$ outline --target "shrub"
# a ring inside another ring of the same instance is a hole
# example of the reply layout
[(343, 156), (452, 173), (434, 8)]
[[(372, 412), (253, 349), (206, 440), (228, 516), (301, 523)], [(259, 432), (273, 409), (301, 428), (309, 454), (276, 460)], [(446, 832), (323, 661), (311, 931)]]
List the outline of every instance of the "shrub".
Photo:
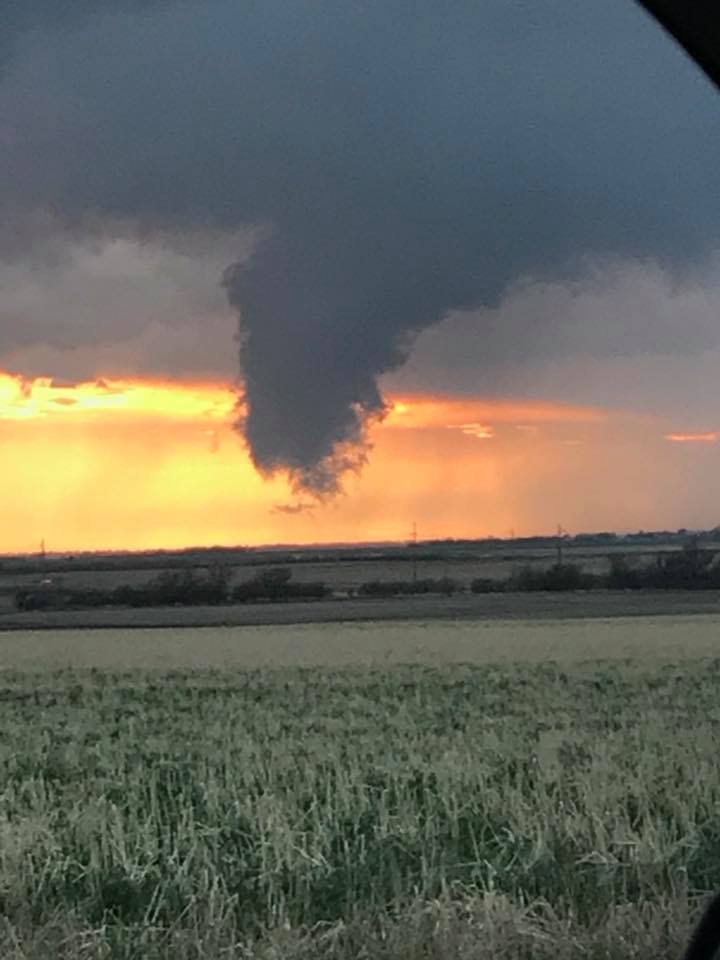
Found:
[(386, 580), (373, 580), (361, 584), (357, 591), (360, 596), (385, 597), (419, 594), (438, 593), (449, 595), (462, 591), (462, 585), (457, 581), (449, 577), (441, 578), (425, 578), (421, 579), (392, 581)]
[(237, 602), (279, 601), (294, 599), (320, 599), (324, 597), (330, 592), (325, 583), (320, 581), (306, 582), (291, 582), (292, 573), (289, 568), (279, 567), (261, 571), (252, 578), (237, 585), (232, 592), (232, 599)]
[(627, 558), (623, 555), (615, 555), (608, 557), (609, 565), (609, 572), (605, 580), (605, 585), (612, 589), (639, 589), (643, 584), (643, 573), (636, 568), (632, 567), (628, 564)]
[(503, 581), (490, 578), (476, 578), (471, 581), (470, 588), (471, 592), (479, 594), (484, 593), (502, 592), (506, 589), (507, 581)]
[(658, 555), (654, 561), (643, 567), (631, 567), (624, 556), (609, 557), (610, 570), (604, 582), (607, 587), (620, 589), (720, 589), (720, 566), (716, 561), (716, 552), (701, 549), (695, 540), (691, 540), (680, 551)]
[(584, 573), (579, 565), (568, 563), (557, 563), (546, 569), (537, 569), (528, 564), (513, 573), (507, 585), (511, 589), (521, 591), (570, 591), (591, 588), (594, 584), (594, 579), (591, 575)]

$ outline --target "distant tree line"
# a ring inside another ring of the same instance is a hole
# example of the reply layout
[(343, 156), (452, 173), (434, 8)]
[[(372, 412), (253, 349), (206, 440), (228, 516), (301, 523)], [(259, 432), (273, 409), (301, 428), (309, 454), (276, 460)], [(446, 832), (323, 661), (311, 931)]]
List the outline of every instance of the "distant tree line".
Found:
[[(166, 571), (144, 583), (124, 584), (108, 589), (46, 585), (21, 589), (14, 596), (19, 610), (70, 609), (116, 606), (133, 607), (212, 605), (242, 603), (282, 602), (298, 600), (321, 600), (333, 592), (323, 581), (293, 581), (289, 567), (263, 568), (247, 580), (232, 585), (227, 565), (217, 564), (201, 571), (187, 569)], [(659, 554), (646, 565), (632, 564), (625, 555), (609, 555), (607, 573), (588, 573), (579, 564), (561, 561), (545, 568), (528, 564), (514, 570), (508, 578), (475, 578), (469, 584), (471, 593), (569, 591), (599, 589), (631, 590), (666, 589), (687, 590), (720, 589), (720, 555), (717, 551), (699, 548), (696, 540), (691, 540), (681, 550)], [(432, 578), (414, 578), (406, 580), (371, 580), (348, 592), (352, 597), (383, 598), (428, 594), (451, 595), (467, 591), (464, 583), (450, 577)]]
[(272, 568), (261, 570), (250, 579), (231, 586), (227, 568), (218, 564), (205, 572), (188, 570), (164, 572), (143, 584), (125, 584), (109, 589), (85, 587), (44, 586), (19, 590), (14, 597), (19, 610), (64, 609), (116, 606), (131, 607), (213, 605), (237, 603), (321, 599), (331, 592), (323, 582), (292, 582), (292, 572), (286, 568)]
[[(681, 590), (720, 589), (720, 564), (717, 551), (700, 549), (693, 539), (680, 550), (659, 554), (647, 565), (632, 564), (625, 555), (612, 555), (608, 557), (608, 569), (606, 573), (592, 573), (584, 570), (579, 564), (563, 561), (544, 567), (527, 564), (517, 568), (506, 578), (474, 578), (469, 585), (472, 593), (526, 592), (550, 591), (554, 592), (599, 589), (676, 589)], [(371, 597), (388, 597), (432, 593), (449, 595), (462, 592), (466, 589), (462, 583), (449, 577), (394, 581), (375, 580), (362, 584), (357, 590), (357, 595)]]
[(516, 570), (506, 580), (481, 578), (471, 581), (471, 591), (475, 593), (525, 591), (565, 591), (599, 589), (645, 590), (660, 589), (693, 590), (720, 589), (720, 565), (716, 551), (701, 549), (694, 540), (677, 551), (657, 555), (655, 559), (646, 565), (632, 565), (624, 554), (608, 556), (608, 572), (604, 574), (588, 573), (578, 564), (559, 562), (547, 568), (539, 568), (527, 565)]
[(406, 595), (435, 593), (450, 595), (461, 591), (465, 588), (460, 582), (448, 577), (440, 578), (425, 578), (393, 581), (381, 580), (374, 580), (361, 584), (357, 591), (358, 596), (379, 597), (386, 597)]

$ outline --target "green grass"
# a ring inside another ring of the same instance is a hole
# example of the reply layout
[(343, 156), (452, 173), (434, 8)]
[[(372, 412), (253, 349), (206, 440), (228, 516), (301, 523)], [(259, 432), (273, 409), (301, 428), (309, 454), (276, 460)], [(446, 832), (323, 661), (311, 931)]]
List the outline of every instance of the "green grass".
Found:
[(674, 956), (698, 896), (720, 885), (720, 660), (640, 666), (636, 664), (354, 668), (154, 673), (64, 672), (2, 675), (0, 690), (0, 951), (3, 957), (388, 957), (606, 957)]

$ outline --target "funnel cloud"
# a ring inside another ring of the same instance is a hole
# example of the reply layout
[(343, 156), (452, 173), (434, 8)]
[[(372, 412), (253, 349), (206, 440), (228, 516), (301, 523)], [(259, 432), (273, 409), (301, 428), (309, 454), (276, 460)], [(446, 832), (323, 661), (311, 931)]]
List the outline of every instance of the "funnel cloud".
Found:
[[(0, 230), (0, 259), (40, 272), (57, 269), (66, 245), (96, 247), (123, 239), (184, 252), (201, 246), (229, 257), (218, 280), (239, 317), (244, 433), (254, 462), (262, 472), (288, 471), (297, 487), (323, 495), (335, 492), (343, 472), (362, 465), (366, 424), (384, 410), (377, 378), (402, 365), (419, 333), (456, 311), (493, 310), (519, 281), (573, 278), (589, 255), (679, 268), (706, 260), (717, 247), (720, 213), (716, 158), (720, 148), (719, 104), (705, 80), (631, 0), (541, 0), (530, 5), (522, 0), (354, 0), (239, 3), (230, 0), (56, 4), (30, 0), (14, 9), (0, 51), (0, 190), (6, 208)], [(34, 315), (28, 337), (68, 349), (98, 340), (91, 321), (62, 332), (49, 308)], [(487, 369), (502, 343), (524, 342), (524, 330), (495, 323), (487, 334)], [(0, 305), (0, 351), (24, 340)], [(529, 317), (526, 348), (547, 354), (542, 328)], [(98, 318), (104, 341), (126, 337), (122, 322)]]

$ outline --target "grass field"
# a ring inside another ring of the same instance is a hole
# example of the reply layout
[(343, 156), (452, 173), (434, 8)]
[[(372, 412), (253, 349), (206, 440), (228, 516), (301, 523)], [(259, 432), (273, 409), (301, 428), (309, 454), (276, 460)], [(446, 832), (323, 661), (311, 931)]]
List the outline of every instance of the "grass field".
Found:
[(572, 662), (603, 660), (635, 660), (654, 663), (720, 657), (720, 614), (678, 615), (657, 616), (558, 619), (411, 620), (394, 622), (316, 623), (265, 626), (129, 629), (0, 630), (0, 670), (42, 671), (75, 668), (121, 671), (135, 669), (250, 669), (284, 667), (321, 667), (335, 668), (418, 663), (427, 665), (545, 663), (549, 661)]
[[(720, 660), (709, 656), (717, 633), (716, 619), (665, 620), (572, 624), (456, 625), (461, 637), (441, 633), (451, 625), (321, 628), (258, 629), (253, 639), (182, 630), (182, 646), (170, 630), (123, 638), (107, 633), (4, 635), (0, 649), (6, 670), (0, 675), (0, 954), (5, 958), (285, 958), (401, 958), (662, 958), (676, 956), (702, 894), (720, 885)], [(58, 670), (56, 643), (67, 644), (61, 655), (87, 668)], [(33, 671), (7, 669), (12, 658)]]

